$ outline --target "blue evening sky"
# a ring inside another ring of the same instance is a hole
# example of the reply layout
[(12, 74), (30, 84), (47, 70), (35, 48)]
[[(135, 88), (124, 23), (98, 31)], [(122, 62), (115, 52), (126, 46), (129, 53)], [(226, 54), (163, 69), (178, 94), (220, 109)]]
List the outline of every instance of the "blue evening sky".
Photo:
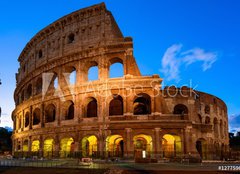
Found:
[[(133, 37), (134, 41), (134, 52), (136, 60), (143, 75), (158, 74), (165, 79), (164, 84), (170, 85), (175, 83), (179, 86), (192, 80), (193, 86), (197, 85), (197, 90), (203, 91), (217, 96), (225, 101), (228, 107), (229, 116), (235, 115), (236, 116), (240, 115), (240, 92), (238, 91), (240, 86), (240, 33), (240, 1), (236, 0), (145, 0), (105, 0), (107, 7), (113, 14), (124, 35)], [(40, 30), (61, 17), (70, 13), (76, 10), (102, 2), (104, 0), (43, 0), (39, 1), (29, 0), (0, 0), (0, 56), (1, 60), (0, 69), (0, 77), (3, 83), (0, 87), (0, 105), (2, 108), (2, 121), (0, 126), (11, 126), (11, 113), (14, 107), (13, 94), (15, 86), (15, 74), (18, 68), (17, 58), (28, 41)], [(168, 58), (166, 68), (164, 74), (163, 57)], [(203, 69), (204, 63), (206, 63), (207, 68)]]

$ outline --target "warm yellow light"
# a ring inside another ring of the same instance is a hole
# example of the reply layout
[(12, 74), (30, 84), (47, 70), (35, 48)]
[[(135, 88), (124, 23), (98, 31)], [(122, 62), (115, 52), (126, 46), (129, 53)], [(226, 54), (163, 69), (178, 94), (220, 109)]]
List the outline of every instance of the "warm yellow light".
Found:
[(165, 134), (163, 137), (163, 139), (162, 144), (164, 153), (166, 157), (169, 157), (181, 155), (182, 149), (182, 145), (180, 136), (173, 135), (169, 134)]
[(108, 152), (112, 152), (113, 154), (115, 153), (117, 149), (120, 144), (120, 141), (124, 140), (123, 139), (121, 135), (111, 135), (113, 136), (108, 136), (106, 140), (106, 151)]
[(95, 153), (97, 150), (97, 137), (93, 135), (88, 137), (83, 138), (82, 143), (83, 156), (92, 156), (94, 151)]
[(34, 152), (38, 152), (40, 148), (40, 141), (38, 140), (34, 140), (32, 143), (31, 151)]
[(71, 150), (71, 146), (74, 141), (73, 138), (63, 138), (62, 140), (61, 138), (60, 146), (61, 150), (60, 148), (60, 156), (63, 157), (67, 157), (69, 154)]
[(46, 157), (52, 155), (54, 143), (54, 140), (52, 139), (46, 139), (44, 142), (44, 148), (43, 149), (44, 153), (44, 157)]
[(146, 147), (142, 147), (145, 148), (141, 150), (146, 150), (147, 152), (151, 152), (152, 150), (152, 137), (148, 135), (140, 134), (133, 137), (134, 143), (134, 145), (135, 147), (140, 146), (138, 144), (143, 141), (145, 140), (146, 142)]

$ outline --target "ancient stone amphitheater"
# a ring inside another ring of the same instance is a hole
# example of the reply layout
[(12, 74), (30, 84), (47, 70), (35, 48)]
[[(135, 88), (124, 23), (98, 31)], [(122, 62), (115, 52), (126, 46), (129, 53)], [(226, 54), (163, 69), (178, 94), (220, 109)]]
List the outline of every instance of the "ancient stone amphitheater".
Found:
[[(101, 3), (72, 13), (63, 17), (45, 28), (35, 35), (27, 44), (19, 57), (20, 67), (16, 75), (17, 85), (14, 95), (16, 106), (11, 117), (14, 123), (14, 133), (12, 137), (13, 145), (13, 155), (18, 156), (61, 157), (94, 157), (98, 158), (108, 157), (131, 158), (183, 158), (186, 154), (200, 156), (204, 159), (221, 159), (228, 150), (228, 126), (227, 107), (222, 100), (214, 96), (185, 87), (180, 88), (170, 87), (162, 88), (160, 75), (142, 76), (133, 55), (133, 41), (131, 37), (124, 37), (112, 15), (106, 8), (105, 4)], [(111, 72), (122, 72), (122, 77), (110, 77)], [(91, 79), (90, 72), (95, 72), (96, 79)], [(111, 69), (117, 66), (117, 70)]]

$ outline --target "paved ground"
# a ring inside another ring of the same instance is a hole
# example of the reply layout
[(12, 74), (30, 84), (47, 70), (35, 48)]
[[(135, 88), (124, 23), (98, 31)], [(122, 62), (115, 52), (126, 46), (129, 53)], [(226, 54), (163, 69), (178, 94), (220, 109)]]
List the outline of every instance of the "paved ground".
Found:
[[(77, 160), (56, 160), (34, 161), (20, 160), (16, 160), (2, 161), (1, 159), (0, 163), (2, 167), (0, 167), (0, 173), (9, 174), (46, 174), (50, 173), (51, 174), (86, 174), (142, 174), (179, 174), (200, 174), (204, 173), (209, 174), (215, 174), (240, 173), (240, 167), (238, 171), (223, 171), (219, 170), (219, 166), (240, 166), (240, 162), (229, 163), (223, 162), (209, 162), (201, 164), (185, 164), (175, 163), (137, 164), (130, 161), (128, 162), (116, 162), (112, 163), (110, 162), (106, 163), (103, 161), (97, 161), (90, 165), (79, 165)], [(4, 168), (3, 164), (7, 164)], [(9, 164), (13, 165), (7, 167)]]

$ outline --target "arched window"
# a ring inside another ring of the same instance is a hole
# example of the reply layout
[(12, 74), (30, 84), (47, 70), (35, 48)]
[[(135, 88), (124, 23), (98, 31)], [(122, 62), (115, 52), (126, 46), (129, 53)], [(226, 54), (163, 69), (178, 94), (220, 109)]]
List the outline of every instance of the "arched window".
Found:
[(98, 66), (93, 66), (89, 68), (88, 73), (88, 81), (94, 81), (99, 79), (98, 74)]
[(39, 50), (38, 53), (38, 57), (39, 59), (43, 57), (43, 53), (42, 50)]
[(75, 39), (75, 35), (72, 33), (68, 35), (68, 44), (73, 43)]
[(202, 123), (202, 117), (199, 113), (198, 115), (198, 119), (199, 123)]
[(70, 120), (74, 118), (74, 103), (72, 101), (68, 101), (64, 104), (65, 106), (64, 105), (65, 111), (65, 120)]
[(214, 118), (214, 123), (213, 121), (214, 125), (214, 133), (215, 137), (218, 137), (218, 133), (219, 135), (218, 130), (218, 122), (217, 118)]
[(36, 94), (40, 94), (42, 91), (42, 78), (38, 78), (36, 82)]
[(28, 127), (29, 125), (29, 123), (30, 115), (28, 111), (25, 115), (25, 127)]
[(124, 70), (123, 63), (122, 59), (118, 58), (114, 58), (110, 60), (110, 66), (109, 70), (110, 69), (109, 73), (109, 77), (111, 78), (122, 77), (124, 76)]
[(41, 112), (39, 108), (36, 108), (33, 113), (33, 125), (38, 125), (40, 122), (40, 118)]
[(123, 115), (123, 100), (121, 96), (116, 95), (115, 97), (114, 95), (114, 99), (112, 99), (109, 105), (109, 114), (110, 116), (115, 115)]
[(32, 85), (30, 83), (27, 88), (26, 95), (26, 99), (29, 99), (32, 95)]
[(179, 104), (174, 107), (174, 111), (173, 114), (182, 114), (180, 115), (188, 114), (188, 109), (185, 105), (181, 104)]
[(87, 116), (88, 118), (93, 117), (97, 117), (97, 100), (95, 98), (91, 98), (88, 104), (87, 105)]
[(75, 69), (70, 73), (69, 80), (70, 85), (75, 85), (76, 83), (76, 70)]
[(134, 109), (134, 115), (142, 115), (151, 114), (151, 99), (149, 95), (145, 94), (139, 94), (137, 98), (134, 101), (134, 105), (133, 103)]
[(47, 106), (45, 112), (45, 121), (46, 123), (50, 122), (54, 122), (55, 121), (56, 113), (56, 109), (54, 105), (52, 104), (51, 104)]
[(25, 91), (24, 89), (21, 93), (21, 101), (22, 103), (25, 99)]
[(210, 117), (206, 116), (205, 120), (205, 124), (210, 124)]
[(75, 85), (76, 83), (76, 74), (77, 76), (75, 67), (71, 67), (73, 66), (65, 68), (65, 71), (64, 76), (66, 81), (68, 85)]
[(210, 109), (209, 105), (206, 105), (205, 108), (205, 114), (210, 114)]

